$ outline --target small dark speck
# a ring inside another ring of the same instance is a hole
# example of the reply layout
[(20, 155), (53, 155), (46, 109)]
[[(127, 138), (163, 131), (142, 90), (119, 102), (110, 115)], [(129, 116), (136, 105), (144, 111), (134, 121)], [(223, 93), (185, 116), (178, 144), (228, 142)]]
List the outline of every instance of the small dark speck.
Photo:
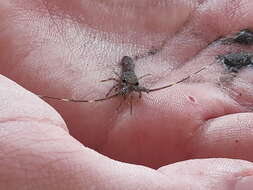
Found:
[(239, 143), (239, 140), (235, 140), (235, 143)]
[(151, 50), (148, 52), (148, 55), (155, 55), (159, 50), (160, 49), (155, 49), (155, 48)]
[(196, 101), (194, 97), (190, 96), (188, 96), (189, 100), (195, 103)]

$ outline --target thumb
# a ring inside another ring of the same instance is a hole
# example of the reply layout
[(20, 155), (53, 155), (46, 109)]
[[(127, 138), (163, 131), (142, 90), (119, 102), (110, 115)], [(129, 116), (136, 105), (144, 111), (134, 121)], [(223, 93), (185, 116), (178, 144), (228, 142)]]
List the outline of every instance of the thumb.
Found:
[(166, 177), (152, 169), (118, 162), (101, 155), (92, 150), (85, 147), (71, 136), (69, 134), (64, 122), (58, 114), (49, 106), (39, 98), (3, 76), (0, 76), (0, 99), (1, 103), (0, 108), (0, 158), (1, 162), (0, 171), (0, 185), (1, 189), (9, 190), (16, 189), (41, 189), (45, 190), (50, 189), (123, 189), (118, 186), (127, 187), (132, 187), (129, 189), (137, 189), (146, 184), (151, 185), (145, 189), (165, 189)]

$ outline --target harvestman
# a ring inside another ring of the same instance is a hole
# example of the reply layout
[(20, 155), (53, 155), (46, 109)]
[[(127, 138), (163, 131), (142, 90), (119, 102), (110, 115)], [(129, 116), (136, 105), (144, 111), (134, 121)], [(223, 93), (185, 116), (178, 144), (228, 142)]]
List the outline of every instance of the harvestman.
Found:
[[(139, 98), (143, 97), (142, 96), (142, 92), (148, 93), (168, 88), (180, 83), (186, 80), (205, 69), (209, 65), (203, 67), (197, 71), (178, 81), (158, 88), (149, 89), (144, 87), (139, 84), (139, 80), (151, 74), (144, 75), (140, 77), (138, 77), (135, 73), (135, 66), (134, 59), (128, 56), (124, 56), (121, 60), (120, 62), (121, 68), (121, 74), (115, 73), (117, 76), (117, 78), (109, 78), (105, 80), (100, 81), (102, 82), (111, 81), (116, 81), (116, 83), (109, 91), (104, 98), (89, 100), (83, 100), (71, 99), (59, 98), (50, 96), (38, 95), (39, 97), (44, 98), (57, 100), (69, 102), (97, 102), (107, 100), (118, 96), (122, 96), (125, 100), (130, 94), (131, 115), (132, 113), (132, 92), (136, 92), (139, 93)], [(150, 50), (150, 54), (152, 54), (157, 53)], [(111, 95), (110, 95), (113, 91), (116, 92)], [(140, 57), (135, 57), (135, 59), (136, 59)]]
[[(197, 71), (178, 81), (158, 88), (150, 89), (144, 87), (139, 85), (139, 80), (148, 75), (146, 75), (139, 77), (135, 74), (135, 65), (134, 60), (146, 57), (147, 56), (154, 55), (163, 49), (165, 45), (167, 40), (165, 39), (160, 47), (161, 48), (153, 49), (144, 54), (140, 55), (134, 56), (134, 59), (128, 56), (124, 56), (120, 61), (121, 69), (121, 74), (114, 73), (117, 75), (117, 78), (109, 78), (100, 82), (111, 81), (116, 81), (116, 83), (109, 91), (104, 98), (89, 100), (81, 100), (60, 98), (42, 95), (38, 95), (39, 97), (44, 98), (53, 99), (62, 101), (73, 102), (97, 102), (107, 100), (113, 98), (117, 96), (122, 96), (125, 100), (130, 94), (131, 114), (132, 112), (132, 97), (131, 95), (133, 91), (139, 93), (139, 98), (141, 98), (143, 92), (148, 93), (168, 88), (180, 83), (186, 80), (205, 69), (209, 66), (213, 64), (213, 63), (203, 67)], [(253, 45), (253, 32), (248, 29), (243, 29), (233, 36), (235, 37), (226, 38), (221, 41), (225, 44), (238, 43), (244, 45)], [(236, 60), (233, 61), (233, 63), (236, 62), (236, 67), (239, 67), (237, 63), (240, 58), (237, 54), (230, 54), (226, 56), (221, 55), (216, 58), (221, 59), (223, 63), (227, 63), (231, 59), (237, 56)], [(112, 95), (110, 95), (112, 91), (116, 92)], [(231, 61), (230, 67), (234, 66)], [(245, 58), (243, 60), (239, 60), (240, 64)], [(248, 63), (244, 62), (243, 66)], [(250, 59), (250, 65), (252, 62), (250, 57)]]

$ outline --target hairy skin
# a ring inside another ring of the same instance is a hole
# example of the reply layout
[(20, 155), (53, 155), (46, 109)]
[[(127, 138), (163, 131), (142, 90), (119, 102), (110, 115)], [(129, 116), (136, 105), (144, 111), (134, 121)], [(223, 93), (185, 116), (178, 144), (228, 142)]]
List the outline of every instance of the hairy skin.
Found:
[(5, 0), (0, 2), (0, 61), (1, 65), (0, 90), (1, 107), (0, 126), (0, 188), (7, 190), (18, 189), (22, 190), (87, 189), (151, 189), (182, 190), (186, 189), (227, 190), (245, 190), (253, 185), (253, 151), (253, 114), (251, 113), (253, 100), (252, 69), (248, 68), (241, 70), (236, 77), (229, 75), (221, 64), (214, 64), (184, 83), (171, 88), (143, 95), (140, 101), (137, 94), (131, 116), (127, 102), (117, 111), (116, 109), (120, 102), (120, 98), (94, 103), (72, 103), (48, 101), (49, 105), (34, 94), (41, 94), (65, 98), (86, 99), (102, 98), (113, 84), (109, 82), (105, 84), (98, 81), (112, 77), (114, 70), (120, 70), (117, 64), (124, 55), (132, 56), (149, 51), (152, 46), (157, 47), (167, 40), (163, 50), (156, 55), (140, 59), (136, 64), (136, 75), (153, 74), (141, 81), (142, 86), (156, 88), (178, 80), (215, 61), (216, 55), (233, 51), (244, 50), (251, 51), (252, 47), (241, 47), (237, 45), (223, 45), (216, 40), (220, 37), (243, 29), (253, 27), (253, 2), (249, 0), (230, 0), (208, 1), (170, 0), (166, 1), (140, 0), (112, 0), (108, 1), (92, 0)]

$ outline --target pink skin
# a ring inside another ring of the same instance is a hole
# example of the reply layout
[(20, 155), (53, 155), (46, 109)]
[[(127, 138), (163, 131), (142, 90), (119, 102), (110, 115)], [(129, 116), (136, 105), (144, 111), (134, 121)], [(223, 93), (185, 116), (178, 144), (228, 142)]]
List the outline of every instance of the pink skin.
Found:
[[(139, 77), (149, 73), (153, 75), (141, 80), (141, 85), (150, 88), (159, 87), (178, 80), (215, 61), (215, 56), (222, 53), (236, 51), (243, 48), (235, 45), (225, 46), (213, 41), (224, 35), (230, 34), (243, 28), (253, 28), (253, 0), (245, 0), (192, 1), (186, 0), (157, 1), (149, 0), (112, 0), (108, 1), (90, 0), (74, 0), (70, 1), (54, 0), (0, 0), (0, 60), (1, 64), (0, 93), (1, 106), (0, 129), (0, 189), (35, 189), (39, 190), (68, 189), (150, 189), (182, 190), (187, 189), (245, 190), (253, 185), (253, 150), (253, 114), (251, 113), (253, 96), (252, 69), (248, 68), (241, 71), (237, 78), (232, 79), (220, 64), (214, 64), (182, 84), (163, 90), (143, 95), (142, 99), (138, 101), (138, 93), (134, 100), (132, 117), (127, 102), (117, 111), (121, 98), (95, 103), (70, 103), (54, 101), (47, 101), (52, 107), (42, 100), (5, 77), (10, 78), (35, 94), (41, 94), (65, 98), (87, 99), (102, 98), (114, 83), (98, 83), (103, 79), (112, 77), (113, 70), (119, 70), (118, 62), (125, 54), (130, 56), (149, 51), (152, 46), (158, 47), (166, 37), (166, 46), (159, 54), (136, 61), (136, 72)], [(251, 47), (243, 47), (246, 51), (251, 51)]]

